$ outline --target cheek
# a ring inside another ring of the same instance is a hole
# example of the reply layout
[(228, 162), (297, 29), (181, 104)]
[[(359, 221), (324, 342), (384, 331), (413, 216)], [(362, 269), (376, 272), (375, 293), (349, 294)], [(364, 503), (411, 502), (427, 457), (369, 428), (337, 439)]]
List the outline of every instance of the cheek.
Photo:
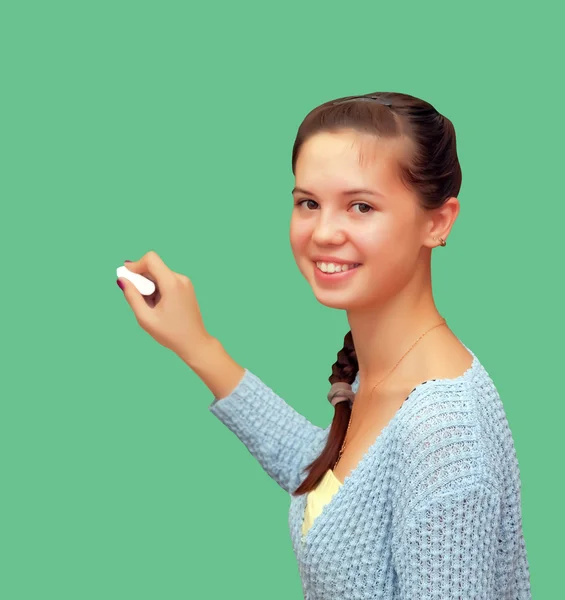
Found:
[(299, 224), (295, 221), (291, 221), (290, 230), (290, 242), (292, 250), (295, 255), (299, 252), (303, 252), (307, 249), (308, 245), (311, 235), (308, 227)]
[(401, 219), (390, 214), (386, 215), (379, 215), (379, 219), (375, 219), (371, 227), (358, 231), (355, 236), (355, 242), (359, 249), (365, 256), (387, 256), (390, 258), (397, 256), (402, 253), (402, 249), (410, 245), (410, 241), (414, 239), (415, 233), (413, 225), (409, 220)]
[(391, 248), (393, 247), (395, 242), (393, 233), (385, 227), (357, 231), (353, 238), (356, 249), (361, 261), (377, 263), (386, 255), (391, 252)]
[(371, 281), (381, 293), (386, 289), (395, 289), (402, 286), (411, 268), (411, 249), (402, 232), (391, 227), (359, 235), (356, 239), (356, 247), (359, 255), (364, 263), (364, 268)]

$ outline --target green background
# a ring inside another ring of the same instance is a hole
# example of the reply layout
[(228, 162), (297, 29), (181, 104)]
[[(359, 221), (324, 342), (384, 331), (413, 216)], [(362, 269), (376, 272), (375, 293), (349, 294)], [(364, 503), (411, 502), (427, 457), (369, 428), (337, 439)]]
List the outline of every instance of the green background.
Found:
[(288, 239), (292, 200), (291, 148), (299, 125), (310, 109), (332, 98), (378, 91), (406, 92), (429, 101), (455, 124), (462, 171), (461, 210), (446, 247), (433, 251), (434, 297), (452, 330), (474, 351), (497, 385), (513, 434), (521, 471), (523, 523), (535, 599), (557, 597), (564, 529), (559, 504), (562, 500), (563, 348), (562, 288), (563, 160), (562, 29), (551, 3), (513, 4), (331, 2), (241, 3), (138, 2), (56, 2), (1, 3), (0, 12), (1, 110), (0, 161), (2, 292), (0, 442), (0, 597), (7, 600), (96, 600), (216, 598), (301, 598), (301, 585), (288, 530), (289, 497), (263, 471), (241, 442), (207, 410), (214, 396), (181, 360), (142, 331), (116, 283), (116, 268), (154, 249), (172, 269), (192, 278), (206, 325), (232, 355), (311, 421), (325, 428), (333, 415), (326, 398), (330, 371), (348, 328), (346, 313), (320, 306), (294, 262)]

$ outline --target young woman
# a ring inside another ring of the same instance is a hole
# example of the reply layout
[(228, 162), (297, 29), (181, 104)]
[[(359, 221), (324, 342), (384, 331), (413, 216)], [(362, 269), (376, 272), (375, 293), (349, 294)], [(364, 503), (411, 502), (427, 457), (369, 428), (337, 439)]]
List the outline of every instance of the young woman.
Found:
[(148, 303), (127, 280), (119, 280), (140, 325), (161, 344), (173, 350), (197, 373), (215, 396), (209, 409), (236, 434), (271, 477), (290, 494), (289, 527), (306, 600), (391, 599), (440, 599), (524, 600), (531, 598), (529, 568), (522, 528), (519, 466), (509, 425), (495, 385), (474, 353), (452, 332), (434, 304), (431, 281), (431, 250), (445, 244), (459, 211), (458, 195), (462, 179), (453, 124), (423, 100), (401, 93), (379, 93), (328, 101), (310, 112), (300, 126), (291, 157), (296, 183), (289, 241), (297, 264), (321, 304), (346, 311), (350, 327), (332, 370), (328, 399), (336, 409), (331, 426), (320, 428), (298, 413), (254, 374), (234, 362), (204, 326), (190, 279), (171, 271), (153, 250), (127, 268), (155, 280), (158, 290)]

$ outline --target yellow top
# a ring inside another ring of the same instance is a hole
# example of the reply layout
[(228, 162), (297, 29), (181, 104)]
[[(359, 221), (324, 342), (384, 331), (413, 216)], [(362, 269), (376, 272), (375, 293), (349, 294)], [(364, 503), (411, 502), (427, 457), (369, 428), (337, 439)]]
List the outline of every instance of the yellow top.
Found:
[(332, 498), (342, 484), (334, 474), (332, 469), (328, 469), (316, 488), (308, 493), (302, 529), (302, 534), (305, 536), (315, 520), (321, 513), (323, 508)]

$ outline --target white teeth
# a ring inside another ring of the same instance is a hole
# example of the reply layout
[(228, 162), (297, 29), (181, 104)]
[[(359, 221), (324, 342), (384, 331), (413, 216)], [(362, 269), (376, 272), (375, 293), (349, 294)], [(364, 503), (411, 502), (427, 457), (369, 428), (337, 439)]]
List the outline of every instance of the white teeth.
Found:
[(328, 273), (332, 273), (336, 272), (337, 273), (346, 271), (356, 267), (360, 265), (360, 263), (349, 264), (345, 264), (341, 265), (332, 263), (316, 262), (316, 266), (322, 271)]

